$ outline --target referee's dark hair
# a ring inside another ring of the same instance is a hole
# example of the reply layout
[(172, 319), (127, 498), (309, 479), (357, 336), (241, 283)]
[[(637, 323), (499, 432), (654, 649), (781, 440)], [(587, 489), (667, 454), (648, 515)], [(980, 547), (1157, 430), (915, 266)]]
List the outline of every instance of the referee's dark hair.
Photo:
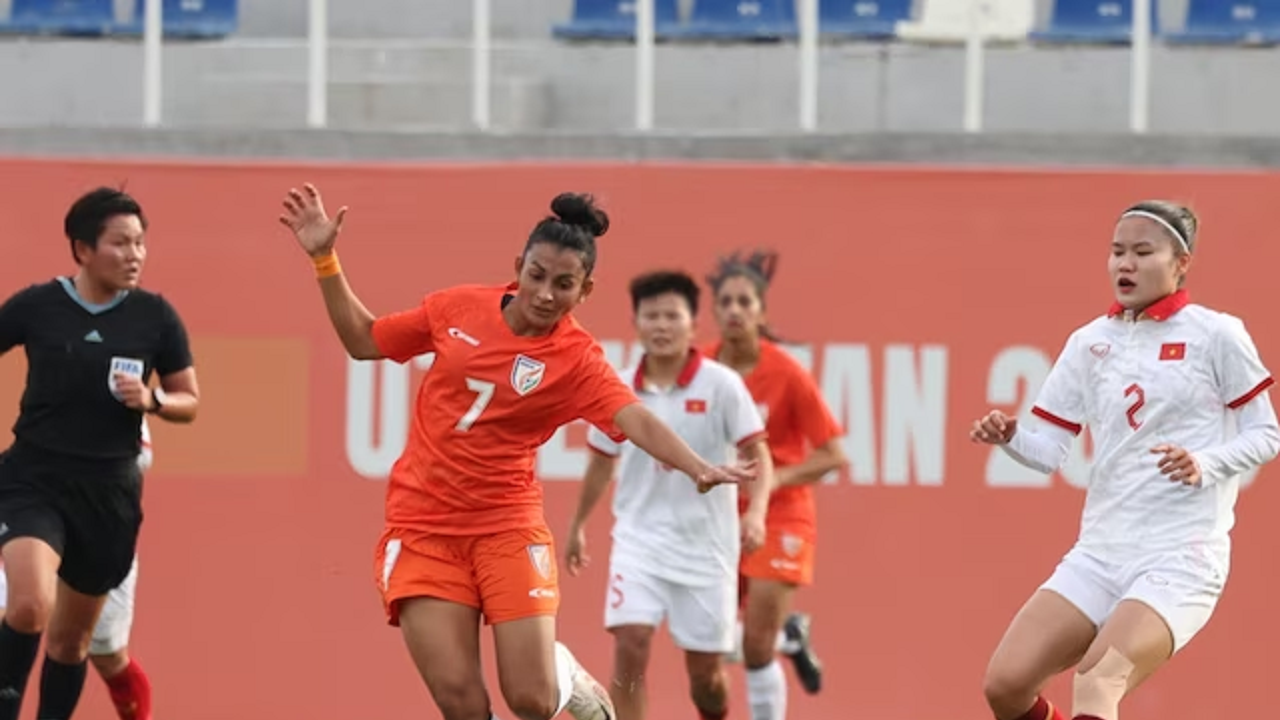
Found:
[(75, 244), (77, 240), (91, 248), (96, 249), (100, 237), (109, 219), (119, 215), (136, 215), (146, 229), (147, 221), (140, 205), (134, 198), (121, 190), (105, 187), (100, 187), (84, 194), (73, 203), (64, 218), (64, 231), (69, 242), (73, 257), (79, 265), (79, 259), (75, 251)]
[(691, 316), (697, 316), (700, 289), (695, 279), (686, 273), (678, 271), (662, 270), (643, 274), (633, 278), (630, 284), (630, 291), (633, 307), (633, 313), (637, 312), (642, 300), (673, 292), (683, 297), (687, 301)]

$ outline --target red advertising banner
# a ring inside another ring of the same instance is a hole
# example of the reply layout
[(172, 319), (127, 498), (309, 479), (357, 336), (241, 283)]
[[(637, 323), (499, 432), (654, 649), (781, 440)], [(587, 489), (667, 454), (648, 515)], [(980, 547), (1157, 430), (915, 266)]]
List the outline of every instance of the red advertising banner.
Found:
[[(1255, 173), (1066, 171), (657, 164), (402, 166), (0, 160), (3, 294), (75, 270), (60, 223), (73, 197), (96, 185), (126, 183), (151, 219), (145, 285), (172, 300), (191, 330), (204, 399), (196, 425), (155, 427), (156, 463), (147, 480), (134, 651), (154, 678), (157, 716), (189, 720), (438, 717), (394, 629), (386, 627), (371, 573), (387, 472), (406, 441), (412, 394), (425, 365), (348, 362), (328, 325), (309, 263), (276, 220), (284, 191), (309, 180), (318, 184), (331, 208), (351, 206), (340, 244), (347, 277), (377, 314), (412, 306), (429, 290), (458, 282), (505, 282), (529, 231), (561, 190), (594, 192), (615, 222), (601, 242), (597, 291), (578, 313), (617, 364), (634, 356), (626, 280), (643, 270), (679, 266), (704, 276), (719, 254), (741, 247), (775, 247), (782, 256), (769, 303), (770, 321), (807, 363), (845, 426), (851, 470), (821, 487), (816, 583), (797, 594), (797, 606), (813, 615), (815, 642), (829, 677), (821, 694), (810, 697), (792, 682), (791, 716), (805, 720), (989, 717), (981, 692), (985, 665), (1008, 620), (1074, 541), (1089, 463), (1083, 443), (1061, 474), (1042, 477), (966, 440), (970, 422), (989, 408), (1024, 411), (1068, 333), (1105, 310), (1111, 298), (1105, 267), (1114, 217), (1133, 200), (1160, 197), (1189, 201), (1202, 215), (1201, 245), (1188, 282), (1194, 300), (1243, 317), (1271, 367), (1280, 367), (1280, 325), (1274, 290), (1280, 247), (1270, 236), (1280, 177)], [(1241, 494), (1232, 574), (1214, 620), (1182, 653), (1126, 702), (1125, 720), (1240, 717), (1270, 706), (1266, 650), (1280, 631), (1273, 551), (1280, 543), (1280, 495), (1267, 468)], [(609, 677), (613, 639), (602, 629), (610, 516), (602, 507), (589, 530), (593, 564), (582, 578), (562, 574), (561, 637), (598, 677)], [(546, 445), (539, 460), (552, 530), (566, 532), (585, 462), (581, 428), (571, 426)], [(649, 680), (652, 718), (694, 717), (679, 656), (665, 638), (657, 643)], [(22, 353), (0, 357), (0, 403), (11, 423), (22, 386)], [(99, 683), (91, 677), (80, 718), (114, 717)], [(734, 674), (733, 715), (747, 714), (741, 669)], [(492, 645), (484, 645), (496, 712), (507, 717), (492, 670)], [(1069, 704), (1070, 678), (1059, 678), (1048, 693), (1057, 704)], [(698, 322), (704, 340), (715, 331), (709, 314)]]

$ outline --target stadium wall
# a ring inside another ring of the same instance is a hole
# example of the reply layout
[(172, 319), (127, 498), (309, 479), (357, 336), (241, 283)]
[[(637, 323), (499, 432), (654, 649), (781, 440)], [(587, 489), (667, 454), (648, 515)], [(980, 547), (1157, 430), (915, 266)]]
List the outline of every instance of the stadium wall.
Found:
[[(849, 429), (850, 472), (820, 487), (817, 585), (798, 594), (798, 607), (811, 612), (829, 680), (821, 696), (808, 697), (793, 685), (792, 716), (806, 720), (985, 716), (980, 684), (985, 664), (1007, 621), (1070, 545), (1076, 529), (1089, 453), (1083, 444), (1061, 474), (1039, 477), (966, 440), (970, 420), (990, 407), (1023, 410), (1069, 331), (1106, 308), (1105, 246), (1117, 211), (1138, 197), (1171, 197), (1191, 201), (1203, 216), (1202, 247), (1190, 286), (1196, 300), (1245, 317), (1266, 360), (1280, 364), (1280, 326), (1271, 289), (1280, 251), (1267, 234), (1280, 177), (1261, 169), (1132, 169), (653, 162), (336, 163), (332, 153), (273, 162), (143, 156), (137, 143), (131, 159), (0, 159), (0, 208), (9, 250), (0, 274), (6, 292), (70, 269), (59, 222), (70, 198), (96, 183), (125, 183), (145, 204), (152, 222), (146, 283), (176, 303), (192, 333), (204, 398), (196, 426), (156, 426), (156, 466), (148, 478), (134, 651), (154, 676), (157, 714), (191, 720), (436, 717), (394, 630), (385, 626), (373, 584), (373, 544), (380, 530), (383, 480), (407, 432), (411, 393), (422, 366), (348, 363), (327, 324), (308, 264), (275, 219), (284, 190), (303, 181), (316, 181), (331, 206), (351, 206), (340, 250), (353, 285), (377, 313), (414, 305), (428, 289), (460, 281), (505, 282), (515, 253), (553, 195), (567, 189), (594, 191), (616, 219), (601, 248), (598, 291), (579, 313), (618, 364), (634, 358), (624, 284), (631, 274), (660, 265), (706, 271), (719, 253), (740, 246), (772, 246), (782, 251), (770, 318), (814, 371), (830, 404)], [(1241, 494), (1233, 573), (1216, 618), (1179, 658), (1128, 702), (1128, 720), (1247, 716), (1270, 704), (1266, 641), (1280, 631), (1271, 549), (1280, 541), (1280, 495), (1267, 468)], [(609, 673), (612, 642), (601, 628), (608, 550), (608, 511), (600, 510), (589, 527), (593, 564), (582, 578), (562, 578), (561, 634), (597, 674)], [(563, 537), (583, 469), (582, 428), (574, 425), (553, 439), (539, 456), (549, 523)], [(651, 666), (652, 715), (663, 718), (689, 717), (681, 661), (663, 640)], [(0, 407), (16, 408), (24, 361), (14, 352), (0, 359)], [(81, 718), (107, 720), (111, 712), (98, 682), (90, 682)], [(124, 146), (82, 134), (63, 151), (108, 153)], [(1048, 691), (1055, 703), (1068, 700), (1070, 681), (1059, 679)], [(734, 704), (744, 706), (742, 674), (734, 671)], [(171, 151), (162, 134), (147, 136), (151, 151)], [(0, 154), (10, 153), (16, 135), (0, 132)], [(485, 667), (496, 694), (488, 636)]]

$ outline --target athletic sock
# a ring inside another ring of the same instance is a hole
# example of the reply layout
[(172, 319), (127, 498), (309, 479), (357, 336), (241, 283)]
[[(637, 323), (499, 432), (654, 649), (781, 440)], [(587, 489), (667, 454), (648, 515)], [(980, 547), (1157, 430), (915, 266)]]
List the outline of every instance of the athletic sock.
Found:
[(41, 637), (40, 633), (25, 633), (15, 630), (5, 621), (0, 621), (0, 720), (18, 720), (25, 690), (39, 650)]
[(132, 659), (122, 672), (105, 681), (118, 716), (122, 720), (151, 720), (151, 685), (148, 677), (137, 661)]
[(65, 664), (56, 661), (46, 655), (42, 668), (41, 675), (39, 704), (36, 716), (38, 720), (69, 720), (78, 704), (84, 685), (87, 674), (87, 661), (82, 661), (75, 664)]
[(751, 720), (782, 720), (786, 719), (787, 693), (786, 679), (781, 665), (774, 659), (767, 665), (761, 668), (747, 671), (747, 686)]

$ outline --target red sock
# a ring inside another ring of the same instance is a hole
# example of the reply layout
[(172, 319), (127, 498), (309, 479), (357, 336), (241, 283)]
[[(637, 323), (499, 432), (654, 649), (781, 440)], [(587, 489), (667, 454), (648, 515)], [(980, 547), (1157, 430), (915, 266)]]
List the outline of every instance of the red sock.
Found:
[(148, 677), (137, 661), (131, 659), (130, 663), (122, 672), (108, 680), (107, 684), (111, 699), (121, 720), (151, 720), (151, 685)]
[(1042, 697), (1037, 697), (1034, 705), (1023, 715), (1017, 720), (1066, 720), (1053, 705)]

